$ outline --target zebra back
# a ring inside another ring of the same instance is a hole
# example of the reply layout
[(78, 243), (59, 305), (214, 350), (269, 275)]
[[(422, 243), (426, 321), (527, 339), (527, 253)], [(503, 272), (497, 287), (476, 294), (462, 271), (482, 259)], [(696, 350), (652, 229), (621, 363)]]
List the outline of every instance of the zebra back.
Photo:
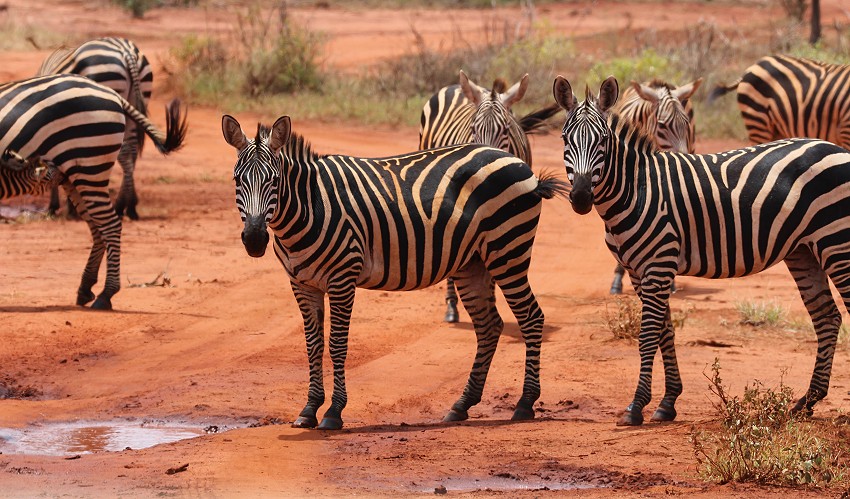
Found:
[(612, 110), (625, 119), (631, 120), (647, 130), (654, 138), (659, 149), (690, 153), (695, 153), (695, 129), (690, 98), (699, 87), (703, 79), (678, 87), (658, 79), (642, 84), (632, 81), (630, 86), (626, 88)]
[(718, 85), (711, 93), (716, 98), (737, 87), (738, 105), (751, 142), (757, 144), (785, 138), (808, 137), (830, 141), (845, 148), (850, 147), (850, 66), (825, 63), (813, 60), (782, 55), (764, 57), (748, 68), (739, 80), (729, 85)]

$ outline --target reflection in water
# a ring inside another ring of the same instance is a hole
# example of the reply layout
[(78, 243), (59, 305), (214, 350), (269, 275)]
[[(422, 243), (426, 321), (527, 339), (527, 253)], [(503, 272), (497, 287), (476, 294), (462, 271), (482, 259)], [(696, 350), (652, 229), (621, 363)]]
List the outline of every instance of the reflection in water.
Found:
[(84, 423), (62, 423), (31, 427), (22, 430), (0, 429), (0, 452), (12, 454), (60, 455), (88, 453), (98, 451), (121, 451), (127, 448), (140, 449), (202, 435), (204, 431), (198, 428), (188, 426), (142, 425), (136, 423), (116, 422), (107, 424), (88, 425)]

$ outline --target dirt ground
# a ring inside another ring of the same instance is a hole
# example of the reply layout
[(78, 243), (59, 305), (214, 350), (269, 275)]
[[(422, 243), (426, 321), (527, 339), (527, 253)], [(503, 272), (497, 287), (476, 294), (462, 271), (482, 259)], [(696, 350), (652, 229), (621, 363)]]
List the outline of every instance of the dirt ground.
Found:
[[(679, 363), (685, 385), (676, 422), (621, 429), (613, 424), (634, 393), (639, 365), (636, 344), (613, 340), (603, 321), (616, 304), (607, 293), (614, 262), (603, 245), (603, 226), (597, 215), (577, 216), (563, 199), (545, 203), (530, 278), (546, 316), (538, 419), (516, 424), (508, 420), (521, 390), (524, 350), (515, 321), (503, 301), (498, 304), (507, 325), (480, 404), (470, 411), (470, 420), (456, 425), (439, 422), (464, 386), (476, 346), (467, 314), (455, 326), (443, 323), (443, 287), (404, 293), (359, 291), (352, 321), (347, 372), (349, 400), (342, 432), (308, 431), (289, 427), (306, 401), (307, 365), (300, 315), (282, 269), (270, 252), (261, 259), (248, 258), (242, 246), (231, 177), (235, 154), (221, 139), (220, 115), (231, 110), (191, 107), (188, 146), (166, 159), (148, 148), (137, 169), (141, 221), (125, 221), (122, 245), (122, 291), (113, 299), (114, 313), (95, 312), (74, 306), (75, 293), (91, 241), (84, 223), (63, 220), (0, 224), (0, 379), (37, 391), (36, 397), (0, 400), (0, 434), (58, 423), (179, 423), (200, 429), (215, 426), (225, 431), (143, 449), (50, 456), (4, 452), (0, 457), (0, 497), (392, 497), (430, 495), (443, 486), (451, 496), (549, 497), (556, 494), (583, 497), (683, 495), (703, 497), (783, 497), (790, 490), (704, 483), (699, 477), (688, 435), (694, 425), (704, 425), (714, 416), (706, 375), (715, 357), (720, 360), (724, 382), (737, 394), (754, 378), (776, 387), (781, 376), (800, 394), (807, 386), (817, 348), (813, 333), (752, 329), (737, 325), (736, 301), (775, 301), (800, 320), (806, 314), (784, 265), (735, 282), (680, 278), (673, 310), (690, 310), (678, 336)], [(226, 29), (229, 9), (156, 10), (137, 21), (102, 2), (9, 0), (7, 14), (26, 20), (43, 19), (57, 32), (129, 36), (154, 58), (187, 31)], [(398, 53), (410, 40), (409, 22), (414, 18), (434, 41), (456, 29), (446, 17), (476, 25), (475, 13), (460, 10), (452, 15), (375, 10), (357, 14), (338, 9), (294, 9), (293, 14), (330, 35), (328, 62), (344, 69)], [(302, 121), (293, 115), (294, 128), (310, 139), (318, 151), (380, 157), (416, 148), (416, 128), (378, 128)], [(537, 15), (550, 17), (555, 27), (585, 34), (649, 24), (657, 3), (593, 3), (544, 6)], [(707, 3), (674, 2), (664, 6), (665, 22), (674, 23), (700, 17), (724, 24), (757, 23), (772, 10)], [(816, 417), (827, 418), (850, 408), (850, 354), (841, 348), (836, 355), (830, 395), (817, 406)], [(0, 79), (22, 78), (34, 74), (47, 49), (1, 53)], [(534, 137), (535, 170), (562, 170), (559, 136)], [(699, 141), (699, 152), (714, 152), (744, 145), (733, 141)], [(163, 125), (162, 105), (170, 96), (155, 92), (151, 119)], [(823, 1), (825, 17), (840, 15), (840, 1)], [(657, 359), (654, 404), (660, 399), (663, 372)], [(259, 117), (236, 112), (246, 129)], [(820, 497), (819, 491), (795, 490), (794, 495)], [(187, 463), (183, 472), (165, 473)]]

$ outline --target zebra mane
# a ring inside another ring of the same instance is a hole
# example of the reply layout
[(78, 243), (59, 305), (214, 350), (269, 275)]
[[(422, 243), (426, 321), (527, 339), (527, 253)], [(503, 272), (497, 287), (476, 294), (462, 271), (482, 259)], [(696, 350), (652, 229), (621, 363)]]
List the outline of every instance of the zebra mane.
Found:
[[(295, 161), (305, 160), (310, 161), (320, 159), (322, 156), (313, 151), (310, 143), (301, 135), (295, 132), (291, 132), (288, 140), (281, 149), (280, 154), (289, 159)], [(268, 126), (259, 123), (257, 133), (254, 143), (259, 144), (268, 142), (271, 130)]]
[(627, 144), (634, 145), (635, 150), (649, 152), (658, 152), (659, 150), (653, 136), (648, 129), (645, 123), (636, 123), (619, 115), (617, 112), (609, 111), (608, 124), (613, 133), (623, 142)]
[(652, 88), (665, 88), (670, 91), (676, 90), (676, 86), (665, 81), (659, 78), (655, 78), (646, 84), (646, 85)]
[(507, 89), (507, 84), (502, 78), (498, 78), (494, 81), (491, 93), (491, 99), (496, 99), (498, 95), (504, 93)]

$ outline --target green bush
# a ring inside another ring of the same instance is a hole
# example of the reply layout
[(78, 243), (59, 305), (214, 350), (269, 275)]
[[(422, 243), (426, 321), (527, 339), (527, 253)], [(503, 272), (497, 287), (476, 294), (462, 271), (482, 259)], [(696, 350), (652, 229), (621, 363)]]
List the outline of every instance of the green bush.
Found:
[(709, 388), (717, 400), (714, 404), (720, 422), (707, 429), (691, 428), (690, 438), (699, 466), (699, 470), (704, 479), (721, 483), (742, 482), (788, 486), (800, 485), (839, 486), (847, 483), (846, 456), (849, 449), (846, 436), (842, 435), (842, 429), (834, 422), (806, 421), (791, 414), (788, 407), (794, 400), (790, 388), (781, 383), (778, 389), (765, 388), (759, 381), (745, 388), (743, 397), (731, 396), (722, 382), (719, 363), (715, 358)]
[(786, 321), (786, 312), (780, 305), (772, 302), (758, 302), (744, 301), (735, 303), (735, 307), (740, 316), (739, 323), (756, 327), (777, 327), (783, 325)]

